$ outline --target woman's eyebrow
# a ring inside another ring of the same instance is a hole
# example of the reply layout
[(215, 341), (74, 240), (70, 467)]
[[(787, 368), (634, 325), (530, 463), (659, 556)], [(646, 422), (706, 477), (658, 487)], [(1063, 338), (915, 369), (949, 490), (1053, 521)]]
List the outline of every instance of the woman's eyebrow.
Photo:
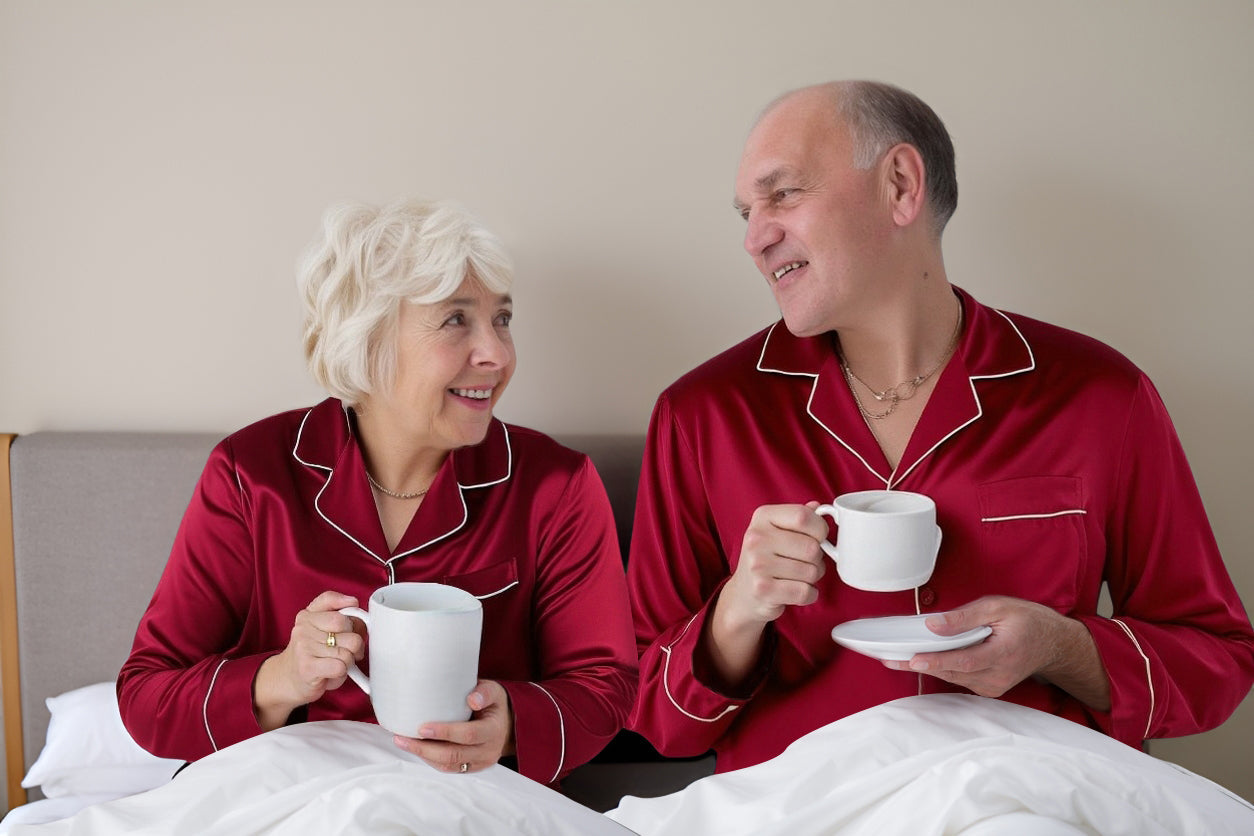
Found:
[[(453, 297), (438, 303), (443, 307), (473, 307), (479, 302), (478, 297)], [(510, 295), (506, 294), (489, 301), (489, 304), (513, 306), (513, 300)]]

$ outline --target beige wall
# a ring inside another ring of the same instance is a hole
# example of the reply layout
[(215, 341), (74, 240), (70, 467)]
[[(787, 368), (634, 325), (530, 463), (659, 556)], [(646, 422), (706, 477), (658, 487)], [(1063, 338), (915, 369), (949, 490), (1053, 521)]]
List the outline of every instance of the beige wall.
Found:
[[(1150, 372), (1174, 414), (1228, 561), (1247, 601), (1254, 600), (1249, 428), (1254, 425), (1254, 290), (1254, 212), (1253, 5), (1246, 0), (1155, 2), (741, 2), (402, 2), (116, 2), (4, 0), (0, 4), (0, 431), (89, 428), (225, 430), (319, 397), (299, 358), (291, 267), (327, 203), (345, 198), (453, 197), (472, 207), (505, 238), (518, 262), (516, 338), (521, 366), (499, 414), (550, 431), (643, 430), (656, 392), (681, 372), (774, 318), (772, 300), (740, 249), (741, 224), (728, 205), (740, 142), (756, 108), (784, 88), (835, 77), (873, 76), (921, 93), (946, 119), (957, 144), (962, 203), (945, 239), (950, 275), (984, 301), (1061, 323), (1108, 341)], [(1200, 739), (1163, 743), (1155, 749), (1254, 797), (1254, 709), (1248, 699), (1238, 725)]]

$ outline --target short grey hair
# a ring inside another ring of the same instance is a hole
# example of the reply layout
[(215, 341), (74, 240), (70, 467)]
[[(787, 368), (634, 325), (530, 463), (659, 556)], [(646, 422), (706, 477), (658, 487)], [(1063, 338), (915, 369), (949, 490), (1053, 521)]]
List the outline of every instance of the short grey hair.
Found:
[[(949, 134), (942, 121), (932, 108), (912, 93), (888, 83), (864, 80), (830, 82), (816, 87), (831, 95), (837, 113), (850, 132), (854, 150), (853, 166), (863, 170), (872, 168), (888, 149), (904, 142), (918, 150), (925, 166), (927, 198), (933, 215), (936, 235), (940, 236), (957, 207), (958, 191), (954, 148)], [(776, 99), (766, 110), (800, 91), (793, 91)]]
[(382, 207), (357, 202), (333, 206), (323, 214), (321, 236), (310, 246), (300, 261), (296, 280), (304, 310), (303, 345), (309, 370), (320, 385), (348, 405), (359, 405), (369, 394), (390, 388), (395, 379), (397, 323), (402, 302), (433, 304), (451, 297), (468, 277), (476, 280), (492, 293), (508, 294), (513, 278), (513, 265), (502, 243), (461, 206), (444, 202), (401, 201)]

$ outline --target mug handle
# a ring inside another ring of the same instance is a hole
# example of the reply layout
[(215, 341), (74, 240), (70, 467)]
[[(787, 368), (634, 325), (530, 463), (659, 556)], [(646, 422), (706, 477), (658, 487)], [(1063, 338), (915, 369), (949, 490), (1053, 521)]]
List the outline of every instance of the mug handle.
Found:
[[(838, 526), (839, 524), (839, 511), (837, 507), (831, 504), (824, 504), (813, 510), (817, 515), (823, 515), (831, 517), (833, 523)], [(825, 539), (818, 542), (823, 550), (834, 562), (838, 562), (837, 547)]]
[[(347, 674), (358, 685), (365, 694), (371, 695), (371, 688), (369, 678), (361, 670), (355, 661), (349, 664)], [(361, 620), (365, 624), (368, 633), (370, 626), (370, 617), (367, 611), (357, 607), (348, 607), (338, 610), (341, 614)]]

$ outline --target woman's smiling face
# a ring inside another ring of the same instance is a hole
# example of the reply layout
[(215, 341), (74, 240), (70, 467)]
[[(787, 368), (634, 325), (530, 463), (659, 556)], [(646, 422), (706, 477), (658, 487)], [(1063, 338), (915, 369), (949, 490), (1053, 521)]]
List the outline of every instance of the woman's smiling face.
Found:
[(402, 303), (397, 321), (395, 378), (389, 391), (367, 398), (366, 410), (388, 414), (388, 424), (402, 432), (412, 442), (421, 447), (446, 451), (479, 443), (485, 438), (495, 406), (512, 376), (516, 358), (510, 330), (512, 298), (489, 291), (473, 277), (466, 278), (450, 298), (433, 304)]

